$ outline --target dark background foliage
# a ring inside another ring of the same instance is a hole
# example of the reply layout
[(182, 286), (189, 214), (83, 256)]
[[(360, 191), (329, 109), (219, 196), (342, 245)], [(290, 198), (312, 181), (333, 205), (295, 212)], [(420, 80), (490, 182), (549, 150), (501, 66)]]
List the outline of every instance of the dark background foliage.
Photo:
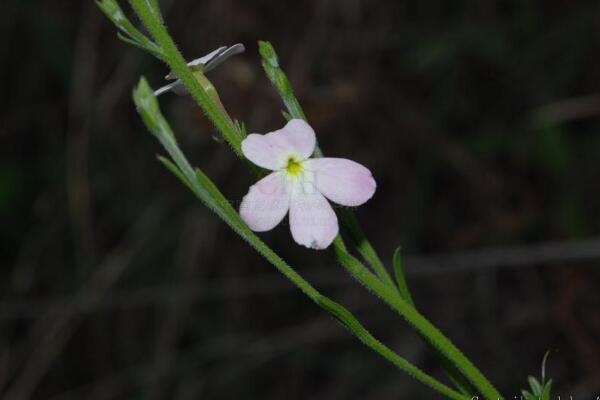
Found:
[[(597, 2), (552, 0), (402, 1), (323, 0), (302, 2), (161, 0), (168, 26), (187, 58), (198, 57), (221, 45), (243, 42), (248, 50), (209, 74), (231, 114), (246, 123), (250, 132), (267, 132), (283, 125), (280, 101), (261, 71), (256, 40), (271, 40), (327, 155), (352, 158), (370, 167), (379, 183), (375, 198), (357, 211), (367, 233), (388, 263), (395, 247), (402, 244), (409, 281), (419, 308), (457, 343), (510, 399), (525, 385), (527, 374), (538, 374), (545, 350), (552, 350), (548, 367), (558, 394), (589, 398), (600, 390), (600, 275), (599, 161), (600, 147), (600, 8)], [(439, 397), (367, 350), (304, 297), (194, 199), (154, 158), (162, 150), (144, 129), (132, 105), (130, 91), (142, 73), (157, 88), (167, 70), (157, 60), (116, 40), (114, 28), (90, 0), (7, 0), (1, 5), (0, 212), (0, 299), (0, 394), (7, 399), (431, 399)], [(263, 238), (321, 289), (356, 312), (377, 336), (418, 365), (443, 378), (433, 356), (402, 321), (346, 277), (329, 252), (312, 252), (296, 246), (284, 225)], [(190, 158), (210, 176), (235, 203), (254, 180), (228, 149), (211, 138), (215, 131), (190, 99), (166, 94), (160, 101)]]

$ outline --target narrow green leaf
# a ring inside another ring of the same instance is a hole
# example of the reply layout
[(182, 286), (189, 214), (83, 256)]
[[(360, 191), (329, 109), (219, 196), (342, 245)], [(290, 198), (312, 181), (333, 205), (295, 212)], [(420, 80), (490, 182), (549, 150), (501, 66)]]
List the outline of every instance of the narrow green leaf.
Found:
[(130, 22), (127, 18), (116, 0), (96, 0), (96, 4), (115, 25), (124, 32), (131, 36), (135, 38), (143, 36)]
[(229, 201), (220, 191), (209, 178), (205, 175), (201, 169), (196, 168), (195, 172), (197, 181), (210, 195), (214, 200), (219, 208), (223, 210), (227, 214), (230, 221), (235, 222), (236, 225), (244, 227), (244, 231), (250, 232), (247, 228), (245, 224), (237, 212), (233, 207)]
[(175, 164), (168, 159), (162, 156), (157, 156), (157, 159), (174, 175), (189, 189), (193, 191), (193, 187), (187, 179)]
[(452, 399), (457, 399), (466, 400), (468, 398), (450, 389), (446, 386), (441, 384), (436, 380), (432, 378), (421, 370), (397, 355), (392, 351), (372, 336), (347, 309), (325, 297), (321, 296), (318, 301), (318, 304), (332, 315), (361, 341), (369, 347), (373, 349), (389, 361), (407, 373), (414, 378), (428, 385), (434, 389)]
[(524, 400), (539, 400), (531, 393), (525, 390), (521, 390)]
[(405, 301), (414, 306), (414, 303), (406, 282), (405, 275), (404, 276), (401, 260), (401, 249), (399, 246), (395, 251), (393, 257), (393, 265), (396, 283), (401, 295)]
[(136, 40), (131, 38), (131, 36), (124, 34), (121, 32), (117, 32), (117, 37), (122, 41), (126, 43), (135, 47), (137, 47), (143, 50), (148, 50), (144, 45)]
[(279, 66), (278, 57), (273, 47), (270, 42), (266, 41), (258, 41), (259, 54), (260, 54), (263, 61), (271, 68), (278, 68)]
[(298, 101), (295, 97), (290, 83), (287, 77), (279, 66), (278, 57), (272, 45), (266, 41), (259, 41), (258, 44), (259, 48), (259, 52), (262, 58), (262, 65), (265, 73), (279, 94), (287, 108), (289, 113), (292, 117), (306, 120), (306, 117)]
[[(474, 388), (470, 383), (460, 372), (456, 367), (451, 360), (450, 360), (434, 346), (433, 346), (428, 342), (427, 338), (422, 337), (433, 352), (443, 368), (447, 376), (451, 381), (462, 393), (473, 397), (476, 393)], [(394, 253), (392, 261), (397, 285), (398, 285), (398, 289), (403, 299), (414, 307), (415, 305), (407, 285), (401, 262), (401, 249), (399, 246)]]
[(161, 49), (152, 41), (138, 30), (133, 25), (126, 16), (116, 0), (96, 0), (96, 3), (103, 12), (113, 23), (116, 27), (122, 31), (125, 35), (119, 34), (119, 38), (125, 42), (148, 51), (160, 59), (163, 55)]
[(141, 117), (148, 130), (155, 135), (159, 135), (164, 132), (161, 128), (161, 116), (158, 107), (158, 103), (155, 96), (146, 79), (142, 77), (139, 83), (134, 90), (133, 94), (134, 102)]
[(534, 395), (538, 397), (540, 396), (542, 392), (542, 388), (540, 384), (536, 378), (532, 376), (529, 376), (528, 379), (529, 384), (532, 391)]
[(159, 48), (155, 46), (149, 46), (146, 44), (141, 43), (133, 39), (128, 36), (121, 33), (122, 32), (117, 32), (117, 37), (122, 41), (128, 44), (150, 53), (157, 58), (162, 60), (162, 54)]
[[(411, 305), (402, 299), (398, 294), (397, 290), (386, 285), (367, 269), (355, 258), (339, 246), (334, 246), (334, 250), (337, 260), (354, 278), (382, 300), (409, 323), (425, 340), (451, 362), (462, 375), (488, 400), (496, 400), (502, 397), (495, 388), (475, 366), (457, 347)], [(339, 236), (334, 242), (339, 241)]]
[(544, 386), (544, 387), (541, 394), (541, 400), (550, 400), (551, 395), (552, 383), (552, 379), (550, 379)]
[(474, 398), (477, 392), (467, 379), (462, 376), (458, 370), (450, 360), (443, 356), (443, 354), (438, 351), (435, 351), (436, 357), (441, 364), (447, 377), (454, 386), (456, 388), (470, 399)]
[(358, 252), (360, 253), (363, 258), (371, 267), (382, 282), (397, 291), (398, 290), (394, 282), (387, 269), (366, 237), (360, 226), (356, 217), (349, 208), (343, 208), (339, 210), (339, 215), (345, 233), (349, 235)]

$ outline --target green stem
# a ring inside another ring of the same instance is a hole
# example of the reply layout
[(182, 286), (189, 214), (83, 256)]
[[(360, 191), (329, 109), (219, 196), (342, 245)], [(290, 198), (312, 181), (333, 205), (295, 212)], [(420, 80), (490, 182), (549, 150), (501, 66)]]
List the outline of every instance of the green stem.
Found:
[(397, 290), (397, 286), (373, 247), (362, 230), (358, 221), (354, 213), (348, 209), (342, 209), (339, 214), (344, 226), (344, 231), (349, 235), (357, 250), (368, 264), (372, 267), (374, 271), (383, 283), (396, 290)]
[(241, 149), (241, 139), (232, 120), (213, 100), (210, 95), (202, 88), (197, 79), (187, 65), (185, 60), (168, 33), (166, 28), (157, 13), (146, 0), (129, 0), (130, 4), (137, 15), (164, 53), (165, 61), (171, 69), (181, 81), (191, 95), (205, 113), (209, 119), (222, 134), (233, 150), (240, 158), (244, 159)]
[[(430, 342), (424, 337), (425, 341), (434, 354), (436, 358), (441, 364), (444, 371), (448, 378), (461, 393), (474, 397), (477, 392), (473, 386), (456, 367), (452, 361), (450, 360), (442, 353)], [(392, 261), (395, 278), (398, 290), (403, 300), (415, 308), (416, 307), (408, 286), (402, 266), (400, 247), (398, 247), (394, 252)]]
[(380, 298), (408, 322), (414, 328), (453, 363), (456, 367), (477, 389), (487, 400), (498, 400), (503, 398), (487, 379), (463, 353), (430, 322), (413, 307), (401, 298), (396, 291), (384, 284), (373, 274), (365, 268), (358, 260), (338, 246), (335, 249), (338, 260), (353, 277)]

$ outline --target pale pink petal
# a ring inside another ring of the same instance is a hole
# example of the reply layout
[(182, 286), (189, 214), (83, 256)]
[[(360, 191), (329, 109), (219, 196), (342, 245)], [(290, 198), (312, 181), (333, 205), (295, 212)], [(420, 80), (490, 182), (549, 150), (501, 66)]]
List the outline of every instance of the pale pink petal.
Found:
[(280, 172), (275, 172), (265, 177), (250, 187), (248, 194), (244, 197), (240, 206), (240, 216), (253, 231), (261, 232), (273, 229), (285, 216), (289, 209), (291, 193), (286, 182), (284, 174)]
[(315, 134), (311, 127), (304, 121), (299, 119), (291, 119), (282, 129), (262, 135), (258, 134), (250, 134), (243, 140), (241, 145), (243, 154), (252, 162), (261, 167), (272, 170), (277, 170), (283, 168), (287, 165), (289, 158), (292, 157), (299, 161), (305, 160), (311, 155), (314, 150), (316, 142)]
[(282, 130), (293, 147), (299, 159), (296, 161), (301, 161), (310, 157), (314, 151), (316, 143), (316, 138), (315, 133), (308, 123), (301, 119), (291, 119)]
[(327, 200), (317, 191), (308, 191), (302, 190), (301, 186), (296, 186), (292, 193), (289, 218), (292, 236), (297, 243), (309, 248), (318, 249), (325, 249), (330, 245), (338, 233), (338, 223), (336, 214)]
[(350, 160), (338, 158), (320, 158), (318, 159), (310, 159), (304, 163), (307, 169), (314, 174), (314, 184), (321, 193), (330, 200), (336, 203), (346, 206), (357, 206), (362, 204), (369, 200), (373, 195), (376, 189), (376, 183), (371, 173), (367, 168), (360, 164)]
[(263, 168), (271, 170), (278, 170), (287, 166), (288, 155), (292, 152), (290, 143), (284, 138), (280, 130), (263, 135), (257, 134), (250, 134), (243, 140), (241, 145), (244, 156), (253, 163)]

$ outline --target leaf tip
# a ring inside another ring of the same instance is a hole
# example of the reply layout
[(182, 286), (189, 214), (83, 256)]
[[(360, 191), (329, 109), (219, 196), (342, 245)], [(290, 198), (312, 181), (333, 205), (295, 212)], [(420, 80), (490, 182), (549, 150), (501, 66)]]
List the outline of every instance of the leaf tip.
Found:
[(259, 53), (263, 59), (267, 62), (270, 67), (275, 68), (279, 67), (278, 57), (271, 43), (267, 41), (258, 40)]

